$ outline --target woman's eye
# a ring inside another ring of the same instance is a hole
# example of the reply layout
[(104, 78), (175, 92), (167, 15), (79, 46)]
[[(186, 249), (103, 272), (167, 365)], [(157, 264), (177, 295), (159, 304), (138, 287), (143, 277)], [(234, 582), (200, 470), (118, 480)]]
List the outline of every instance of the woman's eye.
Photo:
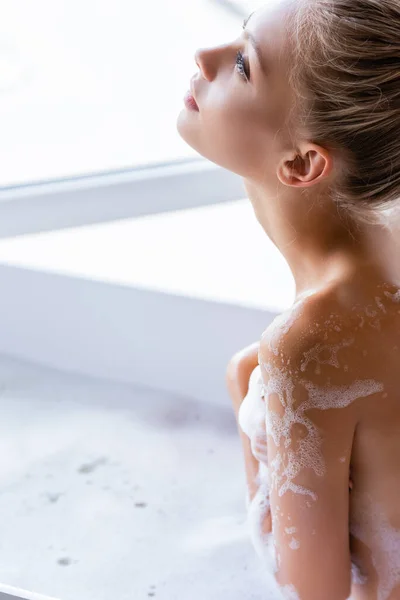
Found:
[(243, 55), (241, 51), (237, 51), (236, 62), (236, 66), (239, 73), (244, 79), (249, 80), (250, 76), (248, 65), (246, 65)]

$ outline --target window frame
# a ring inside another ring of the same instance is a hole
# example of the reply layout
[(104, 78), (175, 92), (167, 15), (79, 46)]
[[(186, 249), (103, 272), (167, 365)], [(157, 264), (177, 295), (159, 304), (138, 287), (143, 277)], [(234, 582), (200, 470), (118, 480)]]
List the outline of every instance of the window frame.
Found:
[(43, 182), (31, 182), (13, 186), (0, 188), (0, 238), (11, 237), (27, 234), (81, 226), (192, 208), (243, 199), (246, 195), (241, 177), (202, 158), (194, 158), (113, 171), (98, 173)]

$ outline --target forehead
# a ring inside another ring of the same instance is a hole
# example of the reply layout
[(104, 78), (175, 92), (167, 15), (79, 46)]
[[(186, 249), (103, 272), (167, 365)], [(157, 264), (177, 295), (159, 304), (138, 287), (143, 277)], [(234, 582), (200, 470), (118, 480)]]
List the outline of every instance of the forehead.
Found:
[(280, 62), (284, 59), (287, 37), (287, 17), (290, 12), (293, 2), (292, 0), (271, 0), (267, 4), (254, 12), (248, 22), (247, 27), (254, 35), (259, 45), (266, 64), (273, 66)]

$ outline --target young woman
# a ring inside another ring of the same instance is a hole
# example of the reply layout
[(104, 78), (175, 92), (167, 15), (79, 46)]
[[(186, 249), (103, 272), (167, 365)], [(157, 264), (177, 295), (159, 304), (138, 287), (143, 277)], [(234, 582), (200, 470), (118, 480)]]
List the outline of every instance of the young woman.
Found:
[(195, 58), (199, 70), (191, 81), (191, 92), (176, 124), (182, 138), (205, 157), (242, 177), (258, 222), (286, 259), (296, 282), (295, 304), (260, 333), (260, 341), (235, 355), (228, 368), (227, 377), (242, 437), (248, 486), (248, 505), (253, 538), (257, 551), (273, 571), (283, 597), (314, 600), (400, 600), (400, 266), (398, 242), (393, 234), (395, 210), (400, 197), (400, 5), (398, 0), (277, 0), (251, 14), (239, 38), (217, 47), (197, 50)]

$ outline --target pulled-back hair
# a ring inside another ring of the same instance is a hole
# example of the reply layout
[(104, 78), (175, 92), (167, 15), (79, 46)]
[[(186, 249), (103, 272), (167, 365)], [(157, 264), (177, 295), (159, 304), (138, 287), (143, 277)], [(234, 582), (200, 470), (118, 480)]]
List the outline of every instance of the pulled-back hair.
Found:
[(377, 222), (383, 209), (389, 209), (400, 200), (400, 0), (295, 0), (288, 21), (288, 38), (293, 59), (290, 64), (289, 82), (296, 94), (296, 105), (290, 113), (288, 121), (290, 131), (298, 132), (308, 140), (329, 150), (334, 158), (337, 173), (330, 191), (338, 207), (349, 211), (356, 218), (365, 222)]

